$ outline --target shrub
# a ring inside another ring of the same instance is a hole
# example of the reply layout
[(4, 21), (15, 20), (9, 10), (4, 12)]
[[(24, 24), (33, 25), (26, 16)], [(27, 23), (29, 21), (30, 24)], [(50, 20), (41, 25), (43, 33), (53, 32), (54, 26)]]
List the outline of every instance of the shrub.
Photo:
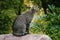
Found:
[(11, 30), (12, 28), (11, 29), (13, 21), (15, 19), (16, 15), (14, 11), (14, 9), (4, 9), (6, 10), (2, 10), (0, 16), (0, 34), (4, 34), (11, 33), (13, 31)]
[[(47, 14), (43, 14), (45, 12), (42, 13), (43, 15), (36, 15), (31, 23), (30, 28), (30, 32), (33, 33), (42, 34), (46, 34), (50, 36), (53, 40), (60, 40), (60, 14), (59, 10), (60, 12), (60, 8), (56, 8), (56, 7), (52, 5), (53, 6), (49, 6), (50, 8), (53, 12), (54, 13), (47, 12)], [(41, 12), (39, 13), (41, 14)], [(57, 12), (57, 10), (58, 10), (58, 11)]]

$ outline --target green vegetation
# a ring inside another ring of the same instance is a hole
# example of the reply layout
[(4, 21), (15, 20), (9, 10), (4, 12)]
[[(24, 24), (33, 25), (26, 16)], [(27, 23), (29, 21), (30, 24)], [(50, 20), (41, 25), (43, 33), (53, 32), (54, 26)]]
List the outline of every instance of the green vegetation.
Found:
[[(56, 0), (45, 0), (44, 2), (50, 5), (48, 5), (49, 8), (47, 8), (47, 6), (46, 7), (47, 11), (46, 12), (48, 13), (45, 14), (44, 10), (43, 10), (41, 2), (43, 1), (39, 0), (0, 0), (0, 34), (5, 34), (12, 33), (12, 26), (15, 19), (15, 18), (23, 12), (30, 8), (30, 7), (34, 5), (38, 5), (40, 9), (40, 12), (36, 14), (35, 15), (30, 25), (30, 33), (37, 34), (44, 34), (48, 35), (54, 40), (60, 40), (60, 4), (59, 6), (60, 2), (59, 0), (54, 1)], [(50, 8), (52, 11), (54, 13), (51, 13), (49, 9)], [(52, 4), (53, 4), (53, 5), (52, 6)]]
[[(29, 32), (33, 33), (38, 34), (36, 33), (40, 34), (44, 34), (48, 35), (54, 40), (59, 40), (60, 38), (60, 11), (59, 13), (60, 9), (59, 7), (59, 9), (52, 5), (53, 6), (49, 6), (53, 9), (50, 10), (53, 10), (53, 13), (48, 12), (47, 14), (39, 15), (37, 14), (34, 18), (33, 22), (31, 22), (31, 27), (30, 25), (31, 28), (30, 29), (31, 31)], [(57, 10), (59, 11), (54, 11)]]

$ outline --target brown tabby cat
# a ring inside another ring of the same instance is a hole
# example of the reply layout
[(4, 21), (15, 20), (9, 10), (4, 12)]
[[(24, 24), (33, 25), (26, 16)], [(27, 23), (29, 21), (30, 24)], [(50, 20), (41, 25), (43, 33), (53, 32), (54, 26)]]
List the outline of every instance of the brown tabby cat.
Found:
[(12, 28), (13, 30), (13, 35), (18, 36), (22, 36), (28, 34), (29, 34), (29, 25), (32, 20), (35, 13), (39, 11), (38, 7), (36, 6), (33, 7), (29, 10), (25, 12), (25, 13), (18, 16), (17, 17), (14, 23)]

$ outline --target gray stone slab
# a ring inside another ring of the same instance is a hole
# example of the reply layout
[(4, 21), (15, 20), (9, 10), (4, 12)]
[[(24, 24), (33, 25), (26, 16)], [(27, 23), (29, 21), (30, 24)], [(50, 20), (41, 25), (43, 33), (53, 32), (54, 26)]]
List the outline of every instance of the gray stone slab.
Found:
[(24, 36), (18, 37), (11, 34), (7, 34), (3, 35), (0, 35), (0, 40), (51, 40), (51, 38), (49, 36), (45, 35), (33, 34), (29, 34)]

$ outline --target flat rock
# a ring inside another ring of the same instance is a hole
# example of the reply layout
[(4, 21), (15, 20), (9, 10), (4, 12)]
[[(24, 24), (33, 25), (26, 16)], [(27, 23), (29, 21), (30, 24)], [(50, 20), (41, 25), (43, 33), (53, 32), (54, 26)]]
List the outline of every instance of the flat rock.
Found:
[(40, 39), (45, 40), (51, 40), (51, 38), (46, 35), (42, 35), (36, 34), (30, 34), (23, 36), (17, 37), (19, 36), (15, 36), (11, 34), (3, 34), (5, 35), (0, 35), (0, 40), (42, 40)]

